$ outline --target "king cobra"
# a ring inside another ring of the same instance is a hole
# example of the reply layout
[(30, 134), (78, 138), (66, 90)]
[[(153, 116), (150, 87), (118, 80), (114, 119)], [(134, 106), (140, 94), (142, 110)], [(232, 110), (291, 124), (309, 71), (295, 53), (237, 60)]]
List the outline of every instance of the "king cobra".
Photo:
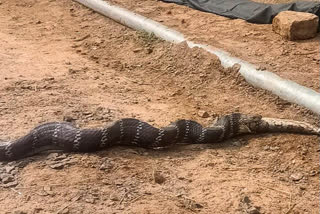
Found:
[(316, 127), (304, 122), (290, 120), (270, 118), (266, 118), (259, 115), (248, 115), (236, 113), (226, 115), (217, 117), (210, 127), (204, 127), (198, 123), (192, 120), (178, 120), (166, 127), (162, 128), (157, 128), (145, 122), (136, 119), (128, 118), (119, 120), (103, 128), (97, 129), (80, 129), (67, 122), (56, 122), (46, 123), (38, 126), (22, 137), (12, 141), (0, 143), (0, 161), (8, 161), (20, 159), (29, 156), (45, 151), (56, 150), (61, 150), (65, 152), (91, 152), (107, 148), (116, 145), (127, 145), (149, 148), (164, 148), (177, 143), (202, 144), (210, 144), (215, 143), (241, 135), (248, 134), (254, 134), (280, 132), (315, 135), (320, 135), (320, 128)]

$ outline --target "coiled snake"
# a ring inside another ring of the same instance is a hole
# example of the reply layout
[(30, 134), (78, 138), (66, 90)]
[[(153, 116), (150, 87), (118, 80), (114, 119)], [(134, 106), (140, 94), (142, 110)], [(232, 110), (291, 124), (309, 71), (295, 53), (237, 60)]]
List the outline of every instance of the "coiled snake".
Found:
[(264, 118), (260, 116), (253, 116), (237, 113), (227, 115), (216, 118), (212, 125), (208, 127), (204, 127), (195, 121), (189, 120), (178, 120), (166, 127), (158, 129), (145, 122), (135, 119), (128, 118), (119, 120), (110, 125), (100, 129), (80, 129), (73, 126), (72, 124), (64, 122), (55, 122), (43, 124), (33, 129), (26, 135), (14, 141), (0, 143), (0, 161), (7, 161), (19, 159), (46, 150), (62, 150), (66, 152), (90, 152), (106, 148), (115, 145), (133, 145), (146, 148), (155, 148), (168, 147), (173, 144), (180, 143), (197, 143), (202, 144), (219, 142), (239, 135), (246, 134), (280, 132), (320, 135), (320, 129), (304, 122), (289, 120), (269, 118)]

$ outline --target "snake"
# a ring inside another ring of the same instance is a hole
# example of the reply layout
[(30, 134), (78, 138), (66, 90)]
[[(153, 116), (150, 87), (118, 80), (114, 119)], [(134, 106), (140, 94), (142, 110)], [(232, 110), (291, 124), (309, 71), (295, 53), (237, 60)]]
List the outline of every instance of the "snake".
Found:
[(219, 116), (206, 128), (194, 120), (180, 119), (162, 128), (158, 128), (138, 119), (132, 118), (124, 118), (108, 124), (101, 128), (86, 128), (82, 129), (77, 127), (71, 123), (65, 122), (50, 122), (39, 125), (30, 131), (25, 135), (17, 139), (0, 143), (0, 161), (12, 161), (35, 155), (44, 151), (59, 150), (66, 152), (87, 153), (105, 149), (116, 145), (141, 147), (150, 149), (165, 148), (169, 147), (175, 144), (214, 144), (241, 135), (250, 134), (273, 133), (281, 132), (311, 135), (316, 135), (320, 136), (320, 128), (305, 122), (285, 119), (280, 119), (264, 117), (260, 115), (250, 115), (238, 113), (233, 113), (225, 115)]

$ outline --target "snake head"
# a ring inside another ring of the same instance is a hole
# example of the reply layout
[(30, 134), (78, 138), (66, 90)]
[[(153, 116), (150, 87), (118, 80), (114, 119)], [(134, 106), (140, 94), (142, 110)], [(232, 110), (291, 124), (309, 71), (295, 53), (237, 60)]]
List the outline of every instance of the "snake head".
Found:
[(255, 132), (258, 128), (260, 123), (261, 123), (262, 116), (258, 115), (249, 115), (238, 113), (232, 113), (227, 115), (226, 115), (216, 118), (213, 123), (213, 126), (221, 126), (226, 128), (229, 127), (229, 132), (230, 130), (232, 136), (249, 133), (255, 133)]
[(262, 116), (260, 115), (251, 115), (239, 114), (238, 126), (239, 128), (238, 133), (240, 134), (251, 133), (255, 133), (257, 129), (258, 129), (261, 122)]

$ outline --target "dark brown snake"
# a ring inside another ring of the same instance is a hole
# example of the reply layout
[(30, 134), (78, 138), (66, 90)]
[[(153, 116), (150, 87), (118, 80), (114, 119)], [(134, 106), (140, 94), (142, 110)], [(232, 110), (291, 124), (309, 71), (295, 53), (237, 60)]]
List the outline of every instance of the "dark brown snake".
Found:
[(187, 143), (202, 144), (215, 143), (240, 135), (247, 134), (281, 132), (303, 134), (320, 135), (320, 129), (307, 123), (298, 121), (269, 118), (264, 118), (260, 116), (253, 116), (237, 113), (233, 113), (225, 116), (218, 117), (210, 127), (204, 127), (195, 121), (189, 120), (178, 120), (166, 127), (158, 129), (147, 123), (136, 119), (122, 119), (117, 121), (112, 124), (100, 129), (80, 129), (73, 126), (72, 124), (64, 122), (55, 122), (43, 124), (33, 129), (26, 135), (14, 141), (4, 142), (0, 143), (0, 161), (9, 161), (23, 158), (47, 150), (62, 150), (66, 152), (90, 152), (99, 150), (116, 145), (132, 145), (147, 148), (163, 148), (178, 143)]

